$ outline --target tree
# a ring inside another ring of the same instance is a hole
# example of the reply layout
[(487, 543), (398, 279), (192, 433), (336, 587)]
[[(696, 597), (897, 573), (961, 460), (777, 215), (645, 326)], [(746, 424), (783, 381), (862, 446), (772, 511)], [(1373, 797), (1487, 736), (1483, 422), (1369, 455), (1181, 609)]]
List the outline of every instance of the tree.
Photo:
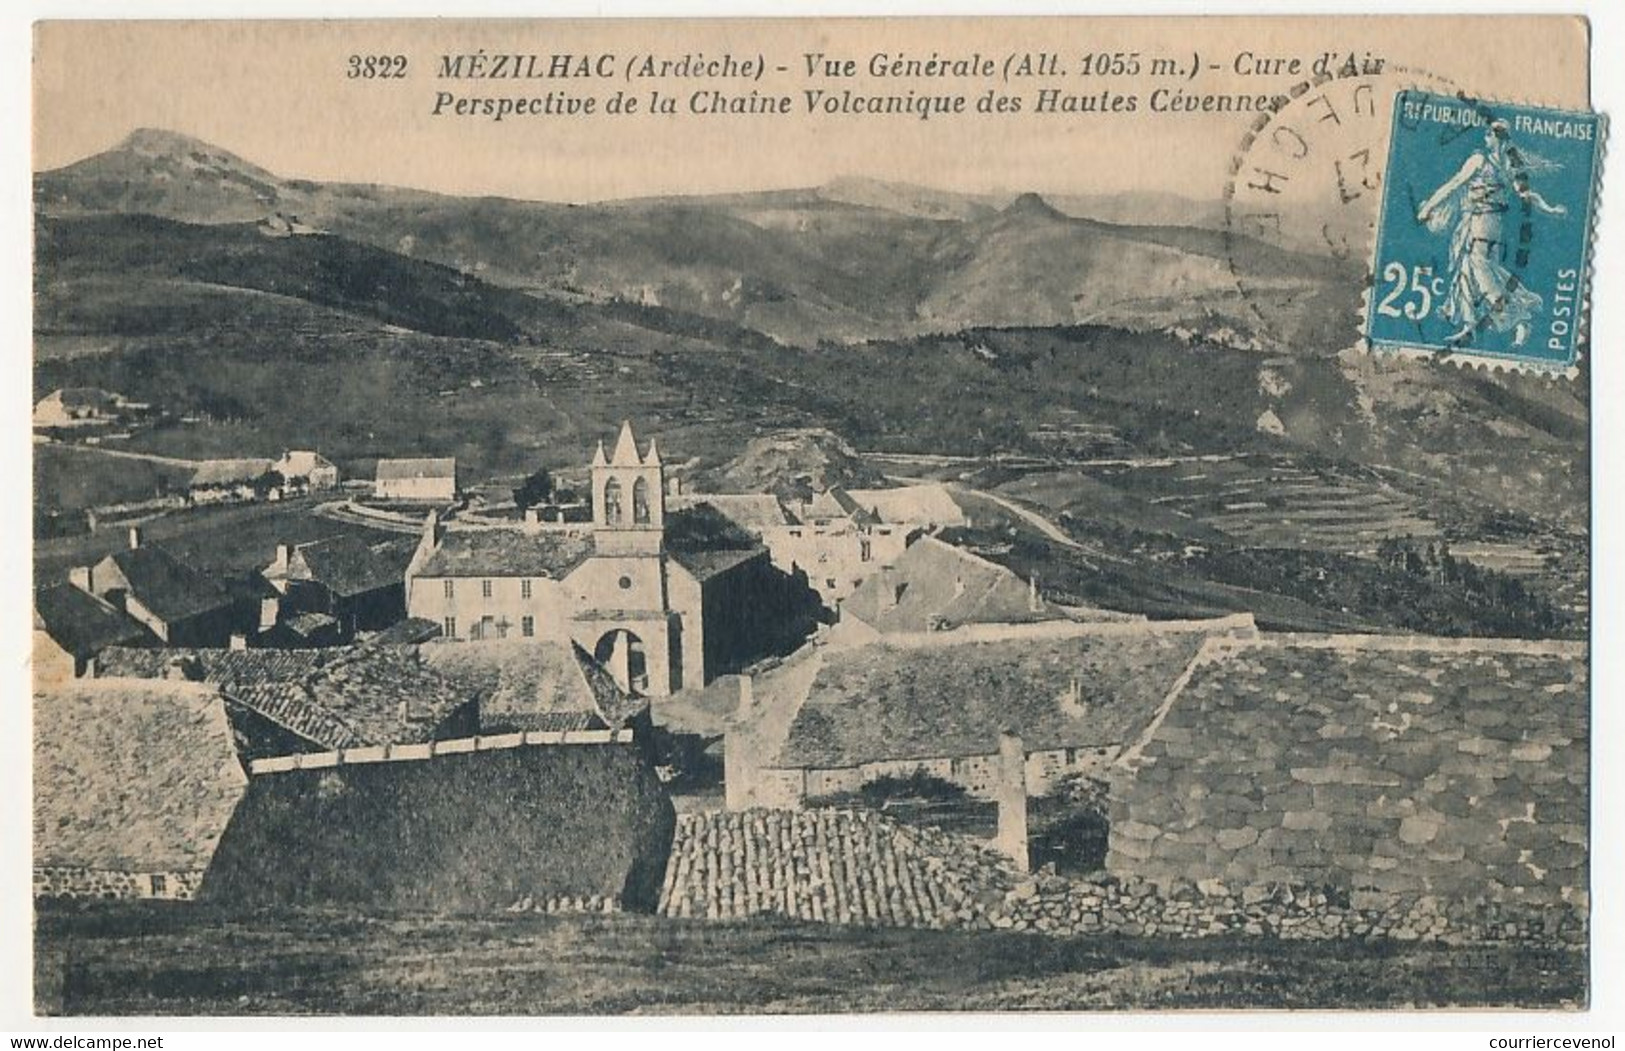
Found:
[(522, 510), (551, 502), (554, 494), (554, 483), (551, 473), (545, 468), (541, 468), (524, 479), (521, 485), (513, 489), (513, 496), (516, 506)]

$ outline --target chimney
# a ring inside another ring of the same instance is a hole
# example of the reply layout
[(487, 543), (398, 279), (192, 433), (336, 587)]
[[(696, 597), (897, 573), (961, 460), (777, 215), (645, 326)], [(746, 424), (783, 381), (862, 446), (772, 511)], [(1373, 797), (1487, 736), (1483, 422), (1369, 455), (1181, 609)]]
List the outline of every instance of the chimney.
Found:
[(667, 491), (668, 498), (676, 498), (682, 496), (682, 481), (680, 477), (674, 475), (668, 478), (667, 487)]
[(528, 534), (535, 534), (539, 532), (540, 526), (539, 511), (534, 507), (529, 507), (523, 510), (523, 523), (524, 531)]
[(998, 830), (994, 848), (1010, 857), (1019, 872), (1029, 871), (1027, 812), (1026, 758), (1022, 739), (1013, 732), (1005, 731), (1000, 734), (998, 755), (996, 761), (995, 791), (998, 810)]
[(71, 586), (88, 593), (93, 593), (92, 570), (90, 566), (77, 566), (70, 568), (68, 574), (68, 580)]
[(743, 714), (752, 706), (754, 697), (753, 686), (753, 677), (749, 674), (739, 674), (739, 692), (737, 714)]
[(1028, 606), (1031, 613), (1043, 612), (1043, 601), (1039, 590), (1038, 581), (1036, 575), (1028, 580)]
[(136, 525), (131, 525), (128, 529), (128, 545), (129, 549), (134, 550), (139, 549), (142, 544), (142, 531), (140, 526)]
[(242, 633), (231, 633), (229, 640), (229, 649), (233, 651), (244, 651), (248, 648), (247, 643), (247, 636)]
[(291, 562), (292, 544), (280, 543), (276, 545), (273, 571), (285, 574)]
[(260, 608), (258, 630), (264, 632), (274, 628), (279, 618), (279, 611), (280, 603), (278, 597), (263, 597), (260, 602)]
[(438, 545), (443, 537), (443, 528), (437, 511), (432, 509), (426, 513), (422, 537), (432, 545)]

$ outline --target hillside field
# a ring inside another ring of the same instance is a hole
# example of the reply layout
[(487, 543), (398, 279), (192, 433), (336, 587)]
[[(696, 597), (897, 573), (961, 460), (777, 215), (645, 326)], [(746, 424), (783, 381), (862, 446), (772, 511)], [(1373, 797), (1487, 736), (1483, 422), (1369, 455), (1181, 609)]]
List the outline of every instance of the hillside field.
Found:
[(1377, 943), (1280, 942), (1261, 939), (1067, 939), (1003, 932), (945, 932), (766, 922), (718, 923), (626, 915), (561, 917), (377, 917), (326, 913), (220, 914), (192, 904), (145, 904), (40, 912), (36, 924), (36, 1005), (42, 1013), (57, 1015), (452, 1014), (793, 1013), (1004, 1010), (1383, 1009), (1450, 1007), (1578, 1007), (1584, 1005), (1586, 964), (1581, 950), (1528, 946), (1463, 948)]

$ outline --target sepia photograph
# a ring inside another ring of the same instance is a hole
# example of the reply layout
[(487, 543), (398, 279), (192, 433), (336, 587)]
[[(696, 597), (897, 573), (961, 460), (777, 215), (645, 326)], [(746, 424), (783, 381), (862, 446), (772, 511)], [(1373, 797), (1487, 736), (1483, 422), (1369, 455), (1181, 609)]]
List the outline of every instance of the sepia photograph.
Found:
[(1288, 1011), (1586, 1011), (1592, 1004), (1592, 367), (1590, 283), (1607, 118), (1593, 109), (1591, 71), (1607, 50), (1579, 15), (233, 21), (41, 20), (32, 29), (32, 717), (32, 1006), (41, 1019)]

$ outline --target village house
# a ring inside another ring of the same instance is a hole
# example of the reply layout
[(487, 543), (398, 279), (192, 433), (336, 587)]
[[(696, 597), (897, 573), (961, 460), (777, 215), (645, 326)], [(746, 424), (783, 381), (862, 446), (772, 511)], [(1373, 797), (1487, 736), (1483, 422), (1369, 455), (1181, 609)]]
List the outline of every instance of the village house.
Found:
[(305, 450), (286, 451), (271, 465), (271, 469), (285, 480), (285, 487), (289, 493), (319, 492), (338, 488), (340, 476), (337, 466), (316, 452)]
[(658, 697), (703, 683), (758, 656), (791, 646), (811, 628), (810, 606), (795, 581), (774, 569), (766, 549), (714, 508), (699, 505), (668, 513), (663, 463), (654, 441), (641, 453), (629, 424), (624, 424), (611, 456), (599, 444), (590, 468), (593, 518), (589, 527), (542, 524), (532, 514), (522, 525), (447, 527), (431, 514), (407, 575), (407, 612), (441, 624), (446, 638), (479, 641), (503, 638), (573, 640), (610, 671), (625, 690)]
[(309, 642), (317, 629), (329, 629), (333, 641), (350, 641), (360, 631), (380, 630), (405, 618), (404, 571), (412, 550), (392, 542), (372, 547), (354, 535), (343, 535), (298, 545), (279, 544), (273, 561), (260, 572), (278, 595), (262, 606), (259, 626), (262, 636), (275, 636), (278, 624), (288, 629), (294, 639)]
[(877, 567), (841, 606), (841, 620), (835, 632), (849, 638), (949, 630), (968, 624), (1016, 624), (1069, 619), (1067, 613), (1044, 600), (1035, 581), (1023, 581), (1012, 571), (966, 550), (928, 535), (917, 540), (891, 564)]
[(998, 785), (1000, 733), (1015, 733), (1024, 743), (1028, 792), (1041, 796), (1069, 774), (1101, 775), (1154, 721), (1207, 639), (1215, 635), (1250, 634), (1255, 630), (1249, 616), (1204, 621), (1104, 623), (1059, 622), (967, 627), (955, 632), (896, 635), (866, 646), (823, 646), (809, 658), (763, 677), (762, 689), (775, 692), (777, 738), (754, 727), (726, 746), (728, 807), (793, 806), (857, 790), (876, 778), (924, 773), (960, 786), (976, 797), (993, 798)]
[(259, 499), (277, 499), (281, 497), (281, 487), (271, 474), (273, 463), (270, 459), (236, 458), (204, 460), (197, 464), (188, 483), (188, 499), (191, 504), (201, 506), (224, 503), (248, 502)]
[(837, 485), (787, 505), (772, 495), (689, 496), (688, 502), (706, 501), (767, 544), (775, 565), (788, 574), (804, 576), (828, 609), (835, 610), (879, 567), (890, 565), (922, 533), (966, 522), (965, 515), (943, 485), (923, 484), (892, 489), (847, 490)]
[(143, 626), (123, 612), (89, 592), (64, 582), (44, 586), (34, 591), (34, 636), (33, 657), (36, 686), (94, 674), (95, 662), (101, 652), (111, 647), (139, 645), (154, 638)]
[(610, 674), (574, 642), (509, 640), (478, 646), (428, 645), (420, 651), (428, 666), (480, 699), (479, 720), (481, 734), (499, 734), (528, 731), (565, 732), (632, 729), (641, 734), (649, 733), (649, 702), (622, 689)]
[(119, 394), (96, 388), (64, 388), (52, 392), (38, 402), (33, 410), (33, 427), (38, 428), (55, 428), (110, 424), (130, 415), (149, 410), (149, 405), (129, 401)]
[(36, 898), (190, 898), (195, 895), (248, 781), (238, 756), (222, 696), (214, 687), (192, 682), (89, 679), (36, 693), (33, 708), (34, 742), (33, 886)]
[(479, 728), (479, 696), (438, 672), (411, 646), (364, 645), (314, 650), (242, 649), (109, 649), (102, 654), (98, 676), (202, 682), (221, 691), (245, 758), (393, 744), (413, 744), (475, 734)]
[(129, 547), (106, 556), (93, 566), (73, 568), (68, 576), (70, 584), (96, 596), (139, 623), (159, 641), (171, 646), (225, 646), (243, 625), (237, 600), (223, 585), (161, 548), (143, 543), (140, 527), (129, 527)]
[(404, 459), (379, 459), (376, 467), (374, 493), (375, 499), (387, 501), (449, 504), (457, 498), (456, 460), (452, 458), (408, 458)]

